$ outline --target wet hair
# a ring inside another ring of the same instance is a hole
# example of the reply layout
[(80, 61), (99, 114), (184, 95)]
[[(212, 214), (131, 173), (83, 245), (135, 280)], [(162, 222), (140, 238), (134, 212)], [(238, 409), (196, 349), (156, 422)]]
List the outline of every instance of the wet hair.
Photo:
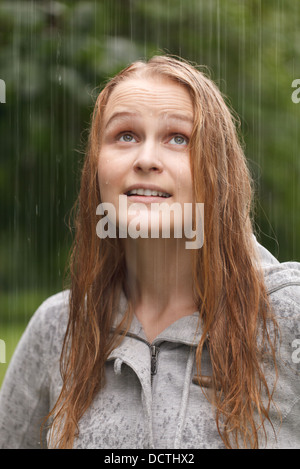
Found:
[[(126, 281), (126, 263), (120, 240), (111, 238), (99, 239), (96, 235), (96, 208), (101, 201), (97, 172), (97, 166), (101, 143), (103, 114), (113, 90), (119, 83), (132, 78), (163, 77), (185, 87), (191, 95), (194, 108), (194, 123), (189, 145), (194, 197), (194, 202), (204, 202), (204, 246), (193, 252), (193, 282), (194, 300), (199, 312), (199, 326), (204, 331), (196, 350), (197, 377), (201, 377), (201, 358), (204, 345), (208, 347), (212, 366), (211, 389), (203, 391), (212, 404), (212, 410), (220, 436), (226, 447), (259, 448), (261, 435), (266, 437), (265, 422), (271, 423), (270, 412), (274, 389), (267, 383), (262, 356), (272, 360), (275, 377), (277, 373), (275, 355), (277, 326), (268, 297), (253, 237), (253, 183), (238, 133), (239, 121), (212, 80), (197, 66), (177, 57), (165, 55), (152, 57), (149, 61), (137, 60), (108, 81), (96, 100), (82, 174), (80, 191), (76, 206), (75, 236), (70, 259), (70, 291), (69, 320), (61, 355), (62, 390), (56, 404), (47, 417), (52, 421), (50, 441), (54, 447), (71, 448), (78, 433), (78, 422), (105, 384), (105, 363), (112, 350), (119, 344), (129, 327), (133, 313)], [(128, 299), (128, 308), (118, 328), (111, 332), (119, 296), (122, 288)]]

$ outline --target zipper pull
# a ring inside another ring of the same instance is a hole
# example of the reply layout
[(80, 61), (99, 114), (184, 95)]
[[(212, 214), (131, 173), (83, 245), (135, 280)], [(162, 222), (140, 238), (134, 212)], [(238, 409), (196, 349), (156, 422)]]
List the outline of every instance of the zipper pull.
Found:
[(157, 360), (158, 358), (159, 348), (153, 345), (151, 345), (151, 376), (155, 375), (157, 372)]

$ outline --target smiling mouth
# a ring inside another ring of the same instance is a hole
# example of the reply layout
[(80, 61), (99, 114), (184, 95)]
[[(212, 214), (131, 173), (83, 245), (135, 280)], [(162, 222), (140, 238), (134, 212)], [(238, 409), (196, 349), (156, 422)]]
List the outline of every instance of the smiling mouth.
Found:
[(150, 197), (148, 196), (159, 197), (168, 198), (172, 196), (168, 193), (154, 190), (148, 189), (144, 189), (140, 188), (142, 189), (134, 189), (129, 191), (124, 195), (131, 196), (136, 195), (141, 196), (145, 196)]

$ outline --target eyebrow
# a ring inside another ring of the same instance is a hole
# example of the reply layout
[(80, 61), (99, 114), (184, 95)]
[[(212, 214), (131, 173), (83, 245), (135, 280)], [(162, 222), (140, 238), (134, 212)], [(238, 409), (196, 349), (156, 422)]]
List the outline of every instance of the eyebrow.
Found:
[[(128, 118), (137, 118), (141, 117), (141, 113), (135, 112), (122, 111), (120, 112), (115, 112), (109, 119), (106, 125), (105, 124), (105, 129), (107, 129), (116, 121), (120, 120), (120, 121), (124, 120)], [(188, 115), (179, 113), (172, 113), (164, 112), (160, 114), (160, 116), (175, 120), (186, 122), (190, 124), (193, 124), (193, 118)]]
[(110, 118), (105, 126), (106, 130), (115, 120), (124, 120), (127, 118), (133, 118), (140, 117), (140, 114), (135, 112), (132, 112), (124, 111), (122, 112), (115, 112)]

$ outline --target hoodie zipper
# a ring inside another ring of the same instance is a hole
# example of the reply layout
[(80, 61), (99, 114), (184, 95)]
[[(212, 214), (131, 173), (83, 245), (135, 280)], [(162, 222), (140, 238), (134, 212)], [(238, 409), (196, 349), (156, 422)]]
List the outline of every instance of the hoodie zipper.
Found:
[(138, 339), (147, 344), (150, 350), (150, 360), (151, 380), (151, 387), (153, 383), (153, 376), (157, 374), (158, 361), (159, 347), (150, 343), (147, 341), (141, 338)]
[(150, 343), (142, 338), (141, 338), (136, 335), (129, 332), (127, 332), (127, 336), (134, 338), (143, 342), (148, 345), (148, 346), (150, 350), (150, 360), (151, 380), (151, 385), (152, 387), (153, 380), (153, 376), (157, 373), (158, 361), (159, 347)]
[(152, 383), (153, 377), (157, 372), (157, 366), (159, 349), (158, 347), (154, 345), (150, 345), (151, 355), (151, 385)]

